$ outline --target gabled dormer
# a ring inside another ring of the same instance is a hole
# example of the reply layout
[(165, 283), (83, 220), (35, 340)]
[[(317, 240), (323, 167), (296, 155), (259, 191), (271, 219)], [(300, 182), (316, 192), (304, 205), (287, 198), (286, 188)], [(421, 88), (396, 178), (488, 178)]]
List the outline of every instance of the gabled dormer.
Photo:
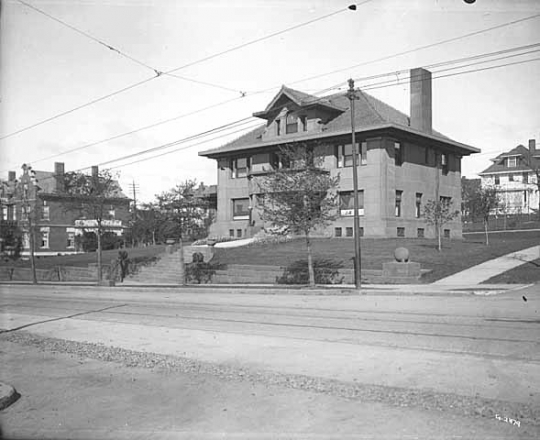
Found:
[(325, 124), (345, 111), (346, 110), (331, 103), (326, 98), (320, 98), (282, 86), (282, 88), (269, 104), (264, 111), (256, 112), (252, 115), (267, 120), (267, 124), (262, 136), (262, 140), (269, 140), (279, 138), (286, 140), (288, 136), (292, 138), (307, 134), (321, 132)]

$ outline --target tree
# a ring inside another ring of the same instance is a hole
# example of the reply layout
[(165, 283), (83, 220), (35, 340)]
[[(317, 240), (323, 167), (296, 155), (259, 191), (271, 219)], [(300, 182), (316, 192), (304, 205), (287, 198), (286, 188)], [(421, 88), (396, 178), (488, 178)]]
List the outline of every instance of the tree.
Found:
[(499, 196), (496, 187), (479, 187), (472, 195), (471, 193), (470, 204), (471, 214), (474, 219), (478, 218), (482, 220), (484, 225), (485, 237), (486, 246), (489, 245), (488, 224), (490, 213), (499, 206)]
[(322, 157), (316, 155), (315, 146), (300, 143), (286, 146), (280, 149), (281, 162), (285, 167), (277, 167), (266, 176), (260, 178), (259, 187), (262, 194), (260, 206), (262, 220), (269, 223), (281, 232), (290, 231), (295, 234), (301, 234), (305, 237), (308, 265), (309, 282), (311, 286), (315, 284), (315, 278), (310, 237), (313, 230), (318, 227), (325, 226), (336, 218), (338, 206), (338, 201), (336, 189), (339, 183), (339, 177), (332, 177), (328, 171), (322, 168)]
[(14, 260), (18, 259), (23, 249), (23, 233), (15, 221), (7, 221), (0, 218), (0, 245), (1, 243), (0, 255), (5, 255)]
[(103, 221), (108, 219), (108, 209), (107, 207), (119, 200), (124, 200), (125, 198), (120, 196), (121, 191), (115, 176), (109, 170), (98, 171), (97, 167), (92, 167), (92, 173), (90, 176), (76, 172), (64, 173), (64, 189), (69, 198), (66, 199), (65, 206), (66, 211), (78, 211), (84, 219), (92, 221), (91, 229), (95, 232), (97, 239), (97, 280), (99, 284), (102, 280), (102, 240), (105, 230)]
[(157, 205), (160, 212), (163, 216), (162, 228), (170, 236), (198, 238), (207, 234), (206, 223), (206, 219), (208, 215), (208, 202), (201, 198), (196, 196), (196, 192), (197, 180), (187, 180), (175, 186), (176, 187), (157, 196)]
[(481, 179), (469, 179), (465, 177), (461, 177), (461, 193), (462, 199), (461, 214), (464, 221), (473, 221), (473, 214), (475, 207), (476, 200), (478, 192), (481, 188)]
[(423, 217), (427, 223), (434, 226), (438, 242), (438, 251), (442, 250), (442, 226), (460, 215), (460, 210), (453, 210), (453, 202), (448, 198), (441, 198), (439, 201), (429, 200), (424, 207)]

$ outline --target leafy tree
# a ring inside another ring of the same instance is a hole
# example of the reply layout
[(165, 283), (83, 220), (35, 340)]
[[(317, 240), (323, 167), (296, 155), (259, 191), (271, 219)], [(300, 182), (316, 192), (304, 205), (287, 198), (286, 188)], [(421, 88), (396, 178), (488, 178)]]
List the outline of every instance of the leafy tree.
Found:
[(0, 240), (2, 243), (2, 250), (5, 254), (5, 255), (14, 260), (18, 259), (23, 249), (23, 233), (16, 221), (5, 221), (0, 219)]
[(161, 217), (160, 229), (169, 236), (197, 238), (207, 235), (208, 202), (196, 195), (197, 180), (187, 180), (175, 186), (176, 187), (157, 196), (157, 204)]
[(486, 245), (489, 245), (488, 222), (490, 213), (499, 206), (499, 197), (496, 187), (480, 187), (471, 195), (470, 204), (471, 214), (474, 219), (478, 218), (483, 221), (485, 234)]
[(259, 187), (262, 194), (259, 207), (262, 220), (269, 223), (282, 233), (290, 231), (296, 234), (302, 234), (305, 238), (308, 264), (309, 284), (314, 286), (315, 278), (310, 237), (313, 230), (328, 224), (336, 218), (338, 201), (336, 189), (339, 183), (339, 177), (331, 177), (328, 171), (322, 168), (322, 157), (316, 155), (315, 146), (301, 143), (282, 147), (280, 154), (282, 158), (281, 162), (288, 166), (275, 169), (266, 176), (260, 178)]
[(93, 167), (91, 176), (76, 172), (64, 173), (64, 186), (65, 192), (69, 197), (64, 204), (66, 211), (72, 211), (79, 212), (83, 219), (92, 220), (96, 223), (92, 228), (95, 232), (97, 239), (97, 278), (98, 284), (102, 279), (102, 241), (105, 230), (103, 222), (108, 219), (108, 206), (126, 198), (122, 194), (115, 176), (108, 170), (98, 171), (97, 167)]
[(477, 197), (478, 192), (481, 188), (481, 179), (469, 179), (465, 177), (461, 177), (461, 193), (462, 199), (461, 214), (463, 220), (472, 221), (474, 218), (475, 205)]
[(423, 217), (427, 223), (434, 226), (438, 242), (438, 250), (442, 251), (442, 231), (443, 225), (451, 221), (460, 215), (460, 210), (453, 210), (453, 202), (450, 200), (442, 197), (439, 201), (429, 200), (424, 207)]

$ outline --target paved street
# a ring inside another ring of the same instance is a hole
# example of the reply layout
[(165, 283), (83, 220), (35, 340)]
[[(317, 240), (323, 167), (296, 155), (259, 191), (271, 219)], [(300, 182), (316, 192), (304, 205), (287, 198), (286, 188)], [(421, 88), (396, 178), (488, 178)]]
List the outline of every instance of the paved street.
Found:
[[(99, 288), (44, 286), (2, 286), (1, 309), (1, 328), (19, 330), (3, 334), (9, 336), (22, 331), (49, 338), (56, 338), (83, 343), (96, 343), (128, 350), (185, 358), (211, 364), (227, 365), (248, 376), (254, 371), (298, 377), (309, 377), (370, 388), (370, 393), (383, 393), (387, 389), (400, 396), (413, 392), (420, 396), (432, 396), (439, 409), (447, 402), (461, 399), (465, 406), (490, 401), (494, 412), (504, 412), (507, 407), (523, 413), (524, 419), (538, 413), (540, 402), (540, 292), (538, 286), (488, 297), (464, 296), (290, 296), (222, 293), (204, 294), (173, 289)], [(410, 406), (421, 405), (427, 399), (414, 401), (407, 397)], [(382, 402), (391, 403), (392, 397), (386, 397)]]

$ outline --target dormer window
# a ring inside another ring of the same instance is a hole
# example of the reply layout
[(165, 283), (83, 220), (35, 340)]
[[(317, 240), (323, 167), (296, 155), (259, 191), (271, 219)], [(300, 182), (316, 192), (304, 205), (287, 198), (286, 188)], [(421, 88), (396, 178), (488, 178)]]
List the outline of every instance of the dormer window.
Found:
[(512, 168), (517, 166), (517, 157), (513, 156), (515, 157), (508, 157), (507, 160), (507, 167)]
[(298, 131), (298, 116), (291, 112), (288, 112), (286, 116), (286, 134), (290, 134), (297, 133)]

